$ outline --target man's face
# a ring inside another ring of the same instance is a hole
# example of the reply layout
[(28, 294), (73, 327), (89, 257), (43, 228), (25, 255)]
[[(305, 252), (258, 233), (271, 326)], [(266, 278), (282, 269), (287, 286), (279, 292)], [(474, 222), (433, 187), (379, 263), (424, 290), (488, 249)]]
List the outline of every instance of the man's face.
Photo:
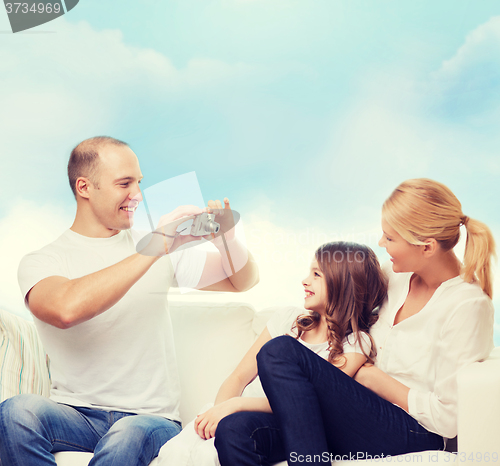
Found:
[(143, 178), (137, 157), (129, 147), (107, 144), (99, 149), (99, 163), (97, 177), (98, 190), (92, 183), (89, 188), (89, 204), (94, 217), (100, 225), (115, 234), (120, 230), (129, 229), (133, 224), (133, 216), (138, 205), (142, 200), (142, 195), (139, 186), (140, 180)]

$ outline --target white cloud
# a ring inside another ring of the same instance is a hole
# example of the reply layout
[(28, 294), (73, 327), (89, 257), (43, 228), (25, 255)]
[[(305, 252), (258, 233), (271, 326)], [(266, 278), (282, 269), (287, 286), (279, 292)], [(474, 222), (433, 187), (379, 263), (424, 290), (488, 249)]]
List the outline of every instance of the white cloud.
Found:
[(449, 116), (458, 121), (462, 121), (470, 127), (474, 127), (481, 130), (483, 138), (486, 134), (490, 137), (498, 135), (498, 123), (500, 116), (500, 56), (498, 52), (500, 48), (500, 15), (492, 18), (469, 33), (463, 44), (452, 57), (443, 61), (440, 68), (431, 76), (431, 80), (427, 86), (427, 92), (434, 97), (433, 110), (438, 113)]
[(460, 81), (463, 86), (467, 86), (471, 89), (487, 82), (494, 78), (498, 79), (499, 74), (500, 56), (498, 52), (500, 45), (500, 15), (492, 18), (469, 33), (466, 38), (464, 43), (457, 51), (454, 56), (443, 62), (441, 67), (435, 74), (435, 78), (455, 82)]
[[(36, 189), (47, 188), (47, 179), (53, 175), (53, 165), (47, 161), (63, 166), (72, 147), (84, 138), (104, 133), (113, 134), (126, 123), (141, 132), (147, 129), (148, 123), (140, 121), (146, 115), (153, 119), (151, 108), (161, 117), (165, 108), (172, 109), (180, 99), (200, 96), (214, 98), (228, 86), (242, 86), (268, 78), (262, 69), (243, 63), (228, 64), (218, 60), (194, 58), (181, 68), (175, 67), (169, 58), (154, 50), (127, 45), (121, 32), (116, 30), (95, 31), (85, 22), (70, 24), (62, 17), (49, 24), (54, 33), (40, 33), (4, 35), (0, 56), (0, 125), (4, 136), (0, 140), (0, 152), (2, 156), (1, 193), (17, 193), (20, 188), (33, 194)], [(9, 29), (5, 17), (0, 19), (0, 28)]]

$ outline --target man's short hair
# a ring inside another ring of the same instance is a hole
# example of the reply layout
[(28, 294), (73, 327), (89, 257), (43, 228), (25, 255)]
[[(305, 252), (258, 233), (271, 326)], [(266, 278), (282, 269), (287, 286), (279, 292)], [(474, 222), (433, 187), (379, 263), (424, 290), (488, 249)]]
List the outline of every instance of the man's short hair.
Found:
[(68, 173), (69, 183), (76, 199), (76, 180), (80, 177), (87, 177), (95, 187), (99, 190), (98, 181), (99, 155), (98, 150), (108, 144), (119, 146), (129, 146), (124, 142), (108, 136), (99, 136), (84, 140), (80, 143), (72, 150), (68, 164)]

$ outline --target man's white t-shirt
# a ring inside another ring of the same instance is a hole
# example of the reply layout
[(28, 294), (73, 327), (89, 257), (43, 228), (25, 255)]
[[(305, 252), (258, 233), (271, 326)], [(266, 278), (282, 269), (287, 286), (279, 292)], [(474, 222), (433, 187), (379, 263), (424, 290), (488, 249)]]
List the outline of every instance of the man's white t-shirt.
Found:
[[(182, 287), (195, 287), (198, 283), (205, 263), (206, 253), (195, 248), (189, 248), (160, 259), (136, 282), (119, 302), (103, 313), (87, 321), (67, 329), (59, 329), (34, 317), (34, 322), (50, 360), (52, 386), (50, 398), (54, 401), (74, 406), (142, 414), (154, 414), (180, 421), (179, 408), (180, 390), (171, 322), (168, 310), (167, 293), (175, 278)], [(124, 230), (109, 238), (89, 238), (67, 230), (60, 238), (43, 248), (25, 256), (20, 263), (18, 277), (21, 290), (25, 299), (32, 287), (45, 278), (52, 276), (62, 276), (72, 280), (88, 275), (118, 263), (136, 252), (132, 230)]]

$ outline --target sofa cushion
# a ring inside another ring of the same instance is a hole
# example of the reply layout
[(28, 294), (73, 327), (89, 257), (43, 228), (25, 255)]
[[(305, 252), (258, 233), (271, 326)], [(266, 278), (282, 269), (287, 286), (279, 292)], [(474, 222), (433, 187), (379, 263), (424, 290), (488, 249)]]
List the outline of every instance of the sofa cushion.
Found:
[(50, 388), (50, 378), (48, 368), (48, 359), (45, 353), (33, 323), (27, 320), (6, 311), (0, 309), (0, 402), (18, 394), (31, 393), (49, 396)]
[(188, 423), (197, 415), (200, 408), (207, 403), (213, 402), (220, 386), (225, 379), (235, 368), (256, 338), (256, 335), (252, 328), (255, 311), (252, 306), (240, 303), (193, 303), (171, 302), (170, 307), (182, 393), (180, 411), (182, 420), (184, 424)]

